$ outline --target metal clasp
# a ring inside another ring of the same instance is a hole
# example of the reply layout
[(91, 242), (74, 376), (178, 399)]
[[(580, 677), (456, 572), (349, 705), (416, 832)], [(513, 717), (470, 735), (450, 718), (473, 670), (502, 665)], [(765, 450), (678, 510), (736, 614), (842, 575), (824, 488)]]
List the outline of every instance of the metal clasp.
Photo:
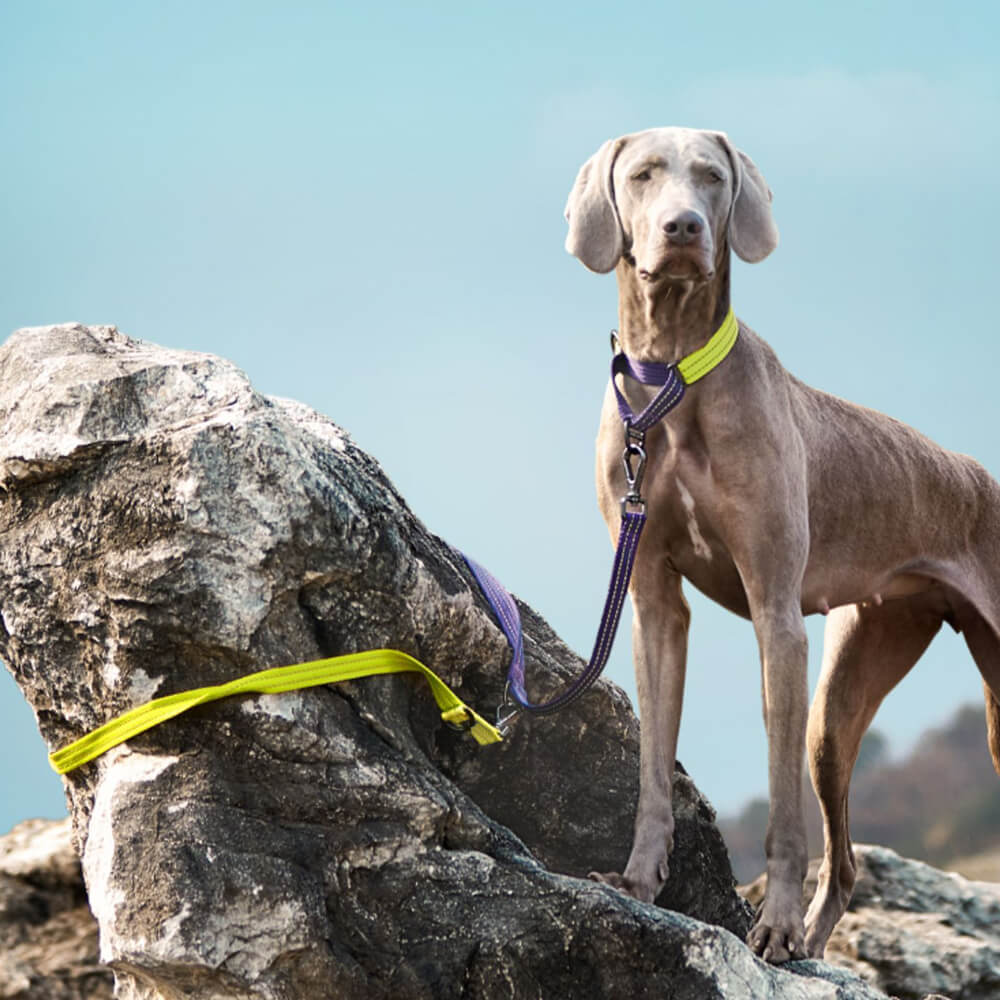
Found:
[(627, 488), (627, 493), (621, 500), (622, 514), (626, 513), (629, 505), (637, 506), (641, 511), (645, 512), (645, 502), (641, 496), (641, 489), (647, 457), (644, 445), (644, 432), (635, 430), (627, 420), (625, 426), (625, 446), (622, 458)]
[(509, 734), (511, 726), (520, 712), (520, 708), (510, 697), (510, 682), (505, 685), (503, 701), (497, 709), (495, 727), (505, 740)]

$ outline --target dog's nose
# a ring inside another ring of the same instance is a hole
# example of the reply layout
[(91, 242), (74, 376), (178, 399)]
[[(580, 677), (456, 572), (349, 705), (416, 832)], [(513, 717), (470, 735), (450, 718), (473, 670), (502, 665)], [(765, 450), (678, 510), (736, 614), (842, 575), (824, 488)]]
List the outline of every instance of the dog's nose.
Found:
[(678, 214), (661, 218), (661, 227), (671, 244), (684, 245), (696, 240), (705, 229), (705, 220), (697, 211), (688, 210)]

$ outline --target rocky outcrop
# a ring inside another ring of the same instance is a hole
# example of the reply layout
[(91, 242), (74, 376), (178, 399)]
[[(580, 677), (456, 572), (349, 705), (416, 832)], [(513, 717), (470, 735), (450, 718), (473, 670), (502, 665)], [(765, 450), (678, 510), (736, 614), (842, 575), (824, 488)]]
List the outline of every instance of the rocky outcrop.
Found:
[[(749, 916), (733, 885), (711, 809), (686, 777), (678, 776), (676, 848), (661, 910), (577, 877), (591, 868), (619, 868), (627, 854), (636, 795), (637, 727), (626, 697), (607, 682), (554, 718), (519, 721), (513, 739), (485, 750), (443, 726), (421, 681), (399, 676), (213, 704), (145, 733), (67, 776), (74, 835), (100, 937), (100, 958), (115, 971), (117, 997), (419, 998), (480, 997), (866, 998), (878, 996), (853, 976), (817, 962), (776, 970), (757, 961), (740, 941)], [(297, 403), (261, 397), (234, 366), (210, 356), (166, 350), (126, 338), (114, 328), (67, 325), (18, 331), (0, 352), (0, 654), (31, 704), (50, 748), (62, 746), (122, 711), (156, 696), (219, 682), (262, 668), (388, 645), (425, 661), (483, 713), (493, 709), (502, 690), (503, 639), (455, 551), (423, 528), (376, 464), (333, 424)], [(539, 697), (561, 686), (581, 664), (544, 624), (524, 607), (529, 674)]]
[[(835, 929), (826, 949), (826, 960), (853, 972), (877, 988), (902, 1000), (919, 1000), (927, 994), (943, 995), (954, 1000), (995, 1000), (1000, 994), (1000, 884), (970, 881), (957, 874), (940, 871), (922, 862), (909, 860), (882, 846), (854, 845), (859, 874), (848, 911)], [(764, 877), (743, 890), (754, 905), (763, 897)], [(804, 891), (809, 898), (815, 889), (818, 861), (812, 862)]]
[[(979, 1000), (1000, 994), (1000, 959), (997, 946), (1000, 886), (970, 881), (903, 858), (884, 848), (856, 845), (860, 873), (855, 900), (831, 941), (826, 958), (901, 1000)], [(87, 906), (79, 862), (71, 844), (69, 821), (29, 820), (0, 839), (0, 997), (27, 1000), (101, 1000), (112, 996), (112, 972), (97, 963), (97, 925)], [(717, 986), (726, 996), (749, 996), (739, 979), (745, 958), (731, 941), (721, 953), (730, 957), (736, 968), (719, 965), (712, 971)], [(817, 963), (801, 963), (795, 967), (803, 975), (810, 965), (836, 985), (838, 978)], [(762, 896), (762, 879), (743, 889), (756, 904)], [(762, 989), (772, 984), (750, 974), (746, 982)], [(807, 893), (814, 889), (817, 861), (810, 866)], [(838, 980), (845, 996), (851, 996), (849, 975)], [(944, 992), (926, 993), (930, 987)]]
[(111, 971), (98, 963), (97, 927), (88, 907), (79, 860), (72, 846), (69, 820), (61, 821), (28, 820), (0, 839), (0, 998), (24, 1000), (111, 1000), (113, 979)]

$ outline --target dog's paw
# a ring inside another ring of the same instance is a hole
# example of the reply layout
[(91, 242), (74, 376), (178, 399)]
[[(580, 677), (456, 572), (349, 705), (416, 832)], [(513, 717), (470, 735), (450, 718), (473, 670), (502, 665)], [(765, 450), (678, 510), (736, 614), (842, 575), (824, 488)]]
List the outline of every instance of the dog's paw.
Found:
[(655, 896), (655, 891), (652, 887), (644, 889), (622, 874), (614, 872), (602, 873), (593, 871), (588, 874), (589, 879), (612, 887), (626, 895), (643, 902), (652, 903)]
[(593, 881), (610, 886), (624, 893), (629, 894), (629, 890), (623, 875), (616, 872), (601, 873), (594, 871), (588, 873), (588, 878)]
[(766, 899), (758, 914), (756, 922), (747, 937), (747, 945), (763, 960), (772, 964), (780, 964), (790, 961), (808, 958), (808, 954), (805, 946), (803, 922), (799, 913), (793, 913), (784, 918), (779, 914), (769, 914)]

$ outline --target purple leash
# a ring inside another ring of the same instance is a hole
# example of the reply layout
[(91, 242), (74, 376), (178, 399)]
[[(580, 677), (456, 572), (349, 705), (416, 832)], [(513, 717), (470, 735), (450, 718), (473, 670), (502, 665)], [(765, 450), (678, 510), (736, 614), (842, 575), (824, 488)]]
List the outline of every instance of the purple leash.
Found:
[[(644, 439), (646, 431), (678, 405), (684, 395), (685, 383), (673, 364), (633, 362), (623, 353), (616, 353), (611, 363), (611, 378), (625, 432), (623, 463), (628, 491), (621, 501), (621, 524), (607, 597), (591, 657), (584, 671), (559, 694), (542, 703), (532, 703), (525, 689), (524, 646), (520, 615), (513, 597), (490, 573), (467, 556), (465, 560), (497, 617), (512, 650), (505, 698), (497, 713), (497, 727), (505, 736), (519, 709), (541, 715), (554, 712), (574, 702), (597, 680), (606, 665), (618, 627), (646, 514), (641, 488), (646, 458)], [(637, 415), (617, 387), (615, 379), (621, 373), (643, 384), (662, 387), (651, 402)], [(510, 695), (517, 706), (512, 706), (506, 695)]]

